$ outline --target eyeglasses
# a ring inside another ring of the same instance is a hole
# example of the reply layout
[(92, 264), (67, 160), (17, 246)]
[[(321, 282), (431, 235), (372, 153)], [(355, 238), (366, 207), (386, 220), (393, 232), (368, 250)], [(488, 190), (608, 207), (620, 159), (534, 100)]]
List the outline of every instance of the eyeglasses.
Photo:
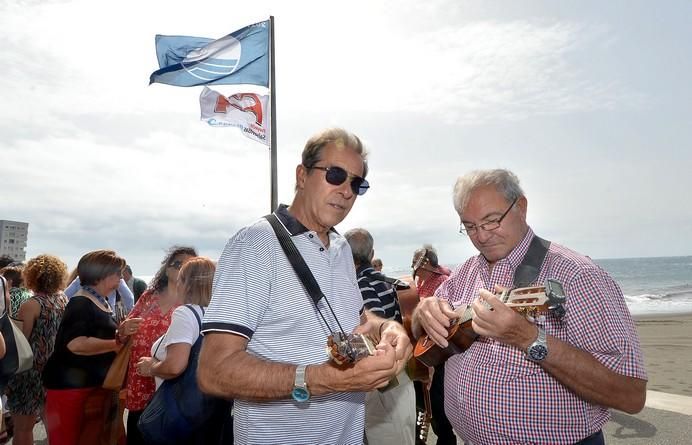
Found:
[(350, 185), (354, 194), (361, 195), (365, 194), (369, 187), (368, 181), (359, 176), (349, 174), (347, 171), (342, 168), (337, 166), (327, 167), (312, 166), (307, 168), (322, 170), (326, 172), (325, 177), (326, 180), (329, 184), (337, 186), (342, 185), (345, 181), (349, 179), (351, 180)]
[(479, 228), (487, 232), (496, 230), (500, 227), (501, 223), (506, 216), (515, 204), (519, 198), (515, 198), (512, 202), (508, 209), (497, 219), (489, 221), (479, 225), (468, 224), (462, 223), (460, 225), (459, 233), (469, 236), (475, 235)]
[(174, 260), (168, 264), (168, 267), (170, 267), (180, 270), (184, 263), (183, 261), (179, 260)]

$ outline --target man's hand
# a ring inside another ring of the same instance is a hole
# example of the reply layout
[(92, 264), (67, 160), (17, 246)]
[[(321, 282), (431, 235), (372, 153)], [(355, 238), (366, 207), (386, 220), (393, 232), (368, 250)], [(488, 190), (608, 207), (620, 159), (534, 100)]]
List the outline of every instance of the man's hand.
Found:
[(447, 337), (451, 319), (459, 318), (459, 314), (455, 312), (447, 301), (434, 297), (428, 297), (421, 300), (413, 314), (412, 330), (415, 337), (419, 337), (426, 333), (431, 340), (439, 346), (444, 348), (448, 346)]
[[(351, 367), (345, 369), (336, 367), (333, 363), (315, 366), (314, 368), (320, 368), (324, 366), (328, 366), (334, 371), (339, 374), (335, 386), (331, 392), (348, 392), (346, 391), (365, 392), (387, 386), (390, 380), (398, 374), (399, 369), (397, 365), (397, 355), (394, 347), (387, 343), (379, 343), (374, 355), (358, 361)], [(310, 388), (312, 366), (309, 366), (306, 379)]]
[(378, 346), (390, 345), (394, 348), (396, 356), (397, 375), (403, 370), (411, 356), (413, 351), (413, 347), (406, 331), (400, 323), (393, 321), (386, 321), (380, 326), (381, 336)]
[(474, 313), (472, 324), (473, 330), (478, 334), (518, 348), (524, 350), (534, 341), (537, 335), (536, 327), (522, 316), (500, 301), (496, 295), (482, 288), (479, 292), (479, 298), (471, 305)]
[(397, 367), (399, 372), (405, 367), (412, 354), (413, 348), (405, 328), (399, 323), (393, 320), (386, 320), (374, 315), (367, 310), (363, 316), (362, 323), (354, 329), (354, 333), (365, 334), (375, 341), (379, 340), (378, 345), (382, 345), (387, 344), (395, 348)]

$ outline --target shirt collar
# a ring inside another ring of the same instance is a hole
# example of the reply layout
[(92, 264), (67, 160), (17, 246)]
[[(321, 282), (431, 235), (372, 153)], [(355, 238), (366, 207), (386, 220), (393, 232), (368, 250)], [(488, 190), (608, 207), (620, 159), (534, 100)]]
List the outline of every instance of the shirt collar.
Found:
[[(280, 204), (274, 213), (281, 222), (286, 228), (292, 236), (295, 236), (310, 231), (288, 211), (288, 205), (284, 204)], [(332, 227), (329, 232), (339, 233)]]
[(373, 272), (374, 272), (374, 268), (372, 266), (368, 265), (362, 265), (357, 267), (357, 275), (362, 275), (369, 274)]

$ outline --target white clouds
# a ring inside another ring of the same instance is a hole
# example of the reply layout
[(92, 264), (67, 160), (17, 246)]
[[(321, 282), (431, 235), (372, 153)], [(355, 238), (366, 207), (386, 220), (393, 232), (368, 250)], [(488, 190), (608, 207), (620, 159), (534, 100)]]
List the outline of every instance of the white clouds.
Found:
[[(627, 150), (630, 132), (653, 133), (650, 127), (628, 123), (630, 109), (646, 110), (641, 94), (618, 72), (590, 61), (615, 59), (629, 39), (617, 22), (595, 22), (573, 13), (557, 17), (532, 13), (474, 19), (469, 8), (482, 9), (484, 5), (450, 1), (354, 1), (345, 3), (260, 1), (237, 8), (237, 2), (200, 2), (163, 1), (106, 3), (81, 0), (62, 2), (6, 2), (0, 5), (0, 38), (3, 42), (3, 68), (0, 72), (0, 136), (2, 180), (8, 191), (0, 201), (0, 217), (31, 221), (30, 255), (48, 249), (74, 260), (87, 249), (108, 246), (125, 251), (142, 273), (150, 273), (163, 248), (178, 241), (197, 245), (213, 258), (231, 232), (267, 212), (269, 200), (269, 152), (234, 129), (212, 129), (199, 122), (198, 89), (146, 84), (156, 65), (153, 36), (158, 33), (218, 37), (272, 14), (276, 15), (280, 202), (291, 201), (294, 171), (302, 145), (310, 134), (327, 125), (343, 125), (359, 133), (371, 148), (371, 191), (357, 203), (341, 230), (363, 225), (376, 233), (376, 245), (386, 264), (407, 264), (412, 249), (427, 241), (439, 246), (441, 257), (457, 262), (474, 251), (456, 232), (457, 220), (451, 205), (451, 187), (456, 176), (471, 168), (506, 166), (519, 171), (532, 187), (532, 218), (556, 234), (573, 236), (575, 241), (606, 252), (609, 248), (600, 233), (583, 230), (581, 218), (591, 212), (634, 221), (641, 205), (628, 194), (642, 193), (658, 215), (679, 201), (677, 189), (689, 189), (679, 170), (689, 157), (671, 157), (667, 141), (650, 135), (652, 148), (660, 152), (657, 171), (671, 173), (665, 162), (674, 162), (675, 180), (655, 178), (651, 191), (612, 179), (619, 169), (605, 158), (619, 159), (618, 150)], [(576, 176), (547, 184), (545, 172), (558, 169)], [(637, 63), (653, 78), (660, 67), (647, 63), (645, 51)], [(634, 160), (626, 180), (631, 180), (651, 159)], [(625, 196), (621, 209), (610, 200), (594, 201), (605, 190), (612, 196)], [(690, 135), (674, 135), (671, 145), (684, 146)], [(566, 205), (568, 219), (549, 210)], [(599, 117), (613, 125), (597, 126)], [(689, 219), (688, 211), (674, 214)]]

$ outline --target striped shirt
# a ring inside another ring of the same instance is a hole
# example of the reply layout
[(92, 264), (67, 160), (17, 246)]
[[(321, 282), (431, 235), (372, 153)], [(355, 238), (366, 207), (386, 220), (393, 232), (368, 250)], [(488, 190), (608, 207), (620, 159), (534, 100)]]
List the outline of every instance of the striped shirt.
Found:
[[(556, 380), (539, 365), (526, 359), (525, 352), (484, 337), (479, 337), (465, 353), (455, 355), (448, 360), (445, 370), (445, 411), (455, 430), (466, 440), (476, 444), (542, 444), (575, 443), (599, 430), (609, 419), (609, 410), (582, 400)], [(561, 320), (551, 314), (536, 317), (536, 323), (542, 326), (548, 334), (588, 352), (605, 366), (622, 375), (646, 379), (637, 332), (620, 288), (609, 275), (588, 258), (552, 242), (536, 282), (543, 283), (549, 277), (562, 283), (566, 296), (566, 314)], [(478, 289), (493, 289), (495, 285), (511, 287), (514, 273), (525, 255), (534, 234), (530, 228), (526, 235), (507, 257), (495, 263), (491, 270), (483, 255), (472, 257), (456, 269), (451, 277), (436, 291), (435, 296), (448, 298), (451, 302), (469, 304), (478, 297)]]
[(383, 281), (384, 277), (381, 273), (375, 271), (373, 267), (369, 266), (360, 266), (357, 271), (358, 283), (363, 300), (364, 307), (368, 309), (379, 317), (389, 320), (394, 320), (401, 323), (402, 319), (396, 291), (391, 285)]
[[(242, 229), (229, 240), (219, 260), (214, 280), (212, 299), (205, 314), (202, 332), (226, 332), (248, 338), (247, 352), (263, 360), (305, 365), (325, 363), (327, 336), (339, 328), (324, 300), (319, 301), (319, 308), (328, 322), (326, 326), (283, 251), (268, 221), (263, 218), (250, 226)], [(290, 398), (271, 401), (236, 400), (234, 407), (234, 436), (237, 444), (361, 444), (363, 439), (365, 392), (348, 392), (312, 397), (308, 402), (299, 403)], [(363, 303), (358, 286), (350, 247), (345, 238), (333, 230), (329, 232), (329, 248), (325, 247), (315, 232), (308, 230), (289, 213), (283, 204), (276, 212), (327, 298), (345, 332), (351, 332), (360, 322), (360, 313)]]

